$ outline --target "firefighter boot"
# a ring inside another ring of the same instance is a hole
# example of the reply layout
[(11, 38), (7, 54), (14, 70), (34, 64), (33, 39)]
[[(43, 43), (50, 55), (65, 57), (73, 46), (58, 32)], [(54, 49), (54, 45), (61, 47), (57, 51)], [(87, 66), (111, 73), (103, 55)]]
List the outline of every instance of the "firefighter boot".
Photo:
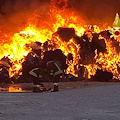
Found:
[(54, 88), (52, 92), (55, 92), (59, 91), (58, 87), (58, 83), (54, 83)]
[(39, 92), (43, 92), (40, 90), (40, 86), (42, 85), (34, 85), (33, 88), (33, 92), (38, 93)]

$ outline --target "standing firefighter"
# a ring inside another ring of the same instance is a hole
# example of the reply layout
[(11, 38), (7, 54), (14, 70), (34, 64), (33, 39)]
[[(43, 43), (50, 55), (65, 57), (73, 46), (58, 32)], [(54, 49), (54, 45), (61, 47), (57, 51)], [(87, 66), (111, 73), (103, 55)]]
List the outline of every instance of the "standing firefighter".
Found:
[(62, 50), (58, 49), (54, 50), (46, 51), (44, 53), (44, 58), (43, 59), (47, 65), (47, 69), (50, 76), (51, 76), (52, 80), (54, 83), (54, 87), (53, 92), (59, 91), (58, 90), (58, 83), (60, 79), (60, 76), (62, 76), (64, 72), (64, 70), (66, 70), (68, 66), (66, 63), (66, 61), (67, 57), (63, 54)]
[(51, 61), (47, 63), (48, 68), (49, 72), (49, 74), (52, 78), (53, 79), (54, 87), (52, 92), (56, 92), (59, 91), (58, 87), (58, 83), (60, 79), (60, 76), (64, 75), (63, 74), (63, 70), (61, 68), (60, 62), (58, 61)]

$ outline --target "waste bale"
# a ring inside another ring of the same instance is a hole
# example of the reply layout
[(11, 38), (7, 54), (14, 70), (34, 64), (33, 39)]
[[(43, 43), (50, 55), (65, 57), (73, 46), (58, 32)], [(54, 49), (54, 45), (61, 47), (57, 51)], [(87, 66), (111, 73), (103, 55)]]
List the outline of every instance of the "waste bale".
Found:
[(104, 71), (101, 69), (102, 70), (98, 69), (97, 70), (95, 75), (91, 77), (91, 81), (96, 81), (105, 82), (109, 82), (113, 77), (113, 73), (112, 72)]
[(61, 67), (62, 70), (67, 69), (68, 65), (67, 66), (66, 61), (67, 57), (63, 54), (62, 50), (58, 49), (54, 50), (46, 51), (44, 53), (43, 61), (46, 63), (50, 61), (59, 61), (61, 65), (62, 69)]
[(93, 33), (92, 36), (93, 36), (91, 44), (92, 47), (90, 48), (94, 50), (93, 51), (97, 50), (98, 54), (101, 52), (104, 53), (107, 51), (106, 48), (106, 44), (104, 39), (98, 39), (99, 35), (98, 33)]
[(8, 67), (4, 66), (5, 65), (0, 65), (0, 83), (10, 83), (10, 78), (8, 70)]
[(67, 56), (67, 58), (69, 61), (73, 61), (73, 54), (71, 53), (70, 52)]
[(89, 42), (89, 39), (87, 35), (85, 33), (84, 35), (80, 37), (76, 36), (78, 37), (74, 37), (75, 42), (79, 45), (80, 45), (80, 53), (79, 51), (80, 57), (80, 64), (84, 64), (85, 65), (94, 63), (95, 51), (94, 50), (91, 42)]
[(58, 34), (60, 38), (64, 41), (68, 42), (69, 40), (75, 36), (75, 32), (74, 28), (64, 28), (60, 27), (60, 29), (59, 27), (56, 33), (57, 34)]

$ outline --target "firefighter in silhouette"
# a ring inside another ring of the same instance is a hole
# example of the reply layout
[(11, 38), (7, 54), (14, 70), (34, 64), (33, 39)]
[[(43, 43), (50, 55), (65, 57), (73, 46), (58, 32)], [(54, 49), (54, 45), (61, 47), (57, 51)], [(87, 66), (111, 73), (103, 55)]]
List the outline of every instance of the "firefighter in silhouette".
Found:
[(47, 64), (48, 69), (49, 73), (49, 74), (52, 78), (53, 79), (54, 87), (52, 91), (52, 92), (56, 92), (59, 91), (58, 87), (58, 83), (60, 79), (60, 76), (64, 75), (63, 74), (63, 70), (61, 69), (61, 65), (59, 61), (49, 61)]
[(41, 80), (42, 82), (45, 74), (46, 74), (46, 70), (42, 68), (35, 68), (33, 69), (28, 73), (31, 75), (33, 83), (34, 83), (33, 88), (33, 92), (45, 92), (50, 90), (50, 88), (48, 89), (47, 90), (41, 82)]
[[(40, 90), (41, 82), (42, 78), (43, 78), (44, 71), (43, 71), (39, 68), (35, 68), (33, 69), (28, 73), (31, 75), (34, 86), (33, 84), (33, 92), (43, 92)], [(41, 73), (42, 71), (43, 73)]]
[(58, 87), (58, 83), (60, 79), (60, 78), (63, 74), (66, 69), (67, 69), (68, 65), (66, 64), (66, 60), (67, 58), (62, 51), (63, 50), (57, 49), (55, 50), (45, 51), (44, 54), (44, 56), (43, 60), (46, 64), (47, 66), (47, 70), (52, 81), (53, 81), (54, 85), (53, 92), (55, 92), (59, 90)]

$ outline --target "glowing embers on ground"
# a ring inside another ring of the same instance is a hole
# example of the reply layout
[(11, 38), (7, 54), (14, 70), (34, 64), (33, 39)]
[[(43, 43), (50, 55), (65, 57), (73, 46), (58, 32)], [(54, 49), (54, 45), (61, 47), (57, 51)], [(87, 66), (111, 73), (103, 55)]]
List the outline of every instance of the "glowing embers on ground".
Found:
[(9, 92), (23, 92), (22, 89), (23, 88), (12, 86), (11, 85), (8, 89)]

